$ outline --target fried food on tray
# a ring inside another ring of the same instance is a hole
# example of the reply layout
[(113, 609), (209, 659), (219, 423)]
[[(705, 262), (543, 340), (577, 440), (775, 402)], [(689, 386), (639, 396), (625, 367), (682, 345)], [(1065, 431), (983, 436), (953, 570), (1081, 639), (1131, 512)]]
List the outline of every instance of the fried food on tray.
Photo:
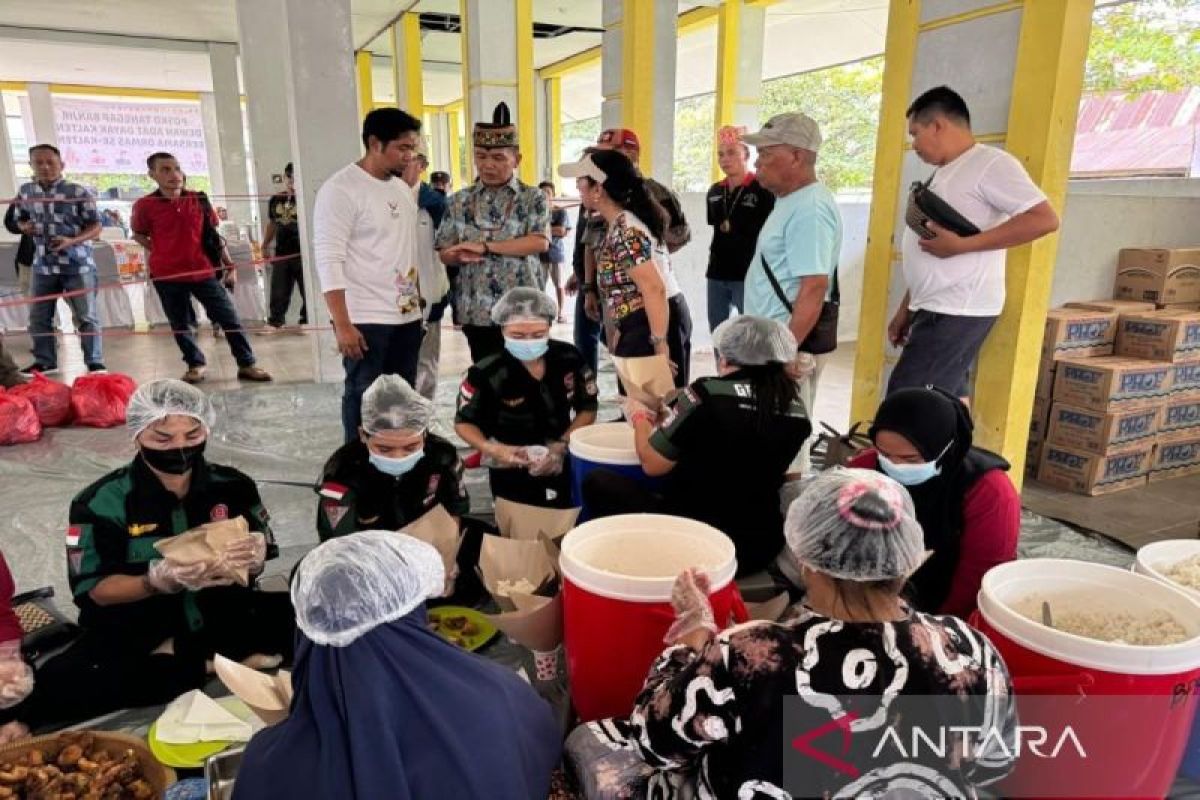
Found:
[(0, 799), (21, 798), (28, 800), (151, 800), (156, 794), (154, 787), (143, 777), (141, 766), (133, 749), (125, 751), (119, 759), (107, 751), (96, 747), (95, 736), (84, 733), (71, 733), (60, 736), (56, 741), (31, 750), (10, 762), (0, 763)]
[(461, 631), (470, 623), (466, 616), (457, 615), (443, 617), (441, 621), (441, 627), (449, 631)]

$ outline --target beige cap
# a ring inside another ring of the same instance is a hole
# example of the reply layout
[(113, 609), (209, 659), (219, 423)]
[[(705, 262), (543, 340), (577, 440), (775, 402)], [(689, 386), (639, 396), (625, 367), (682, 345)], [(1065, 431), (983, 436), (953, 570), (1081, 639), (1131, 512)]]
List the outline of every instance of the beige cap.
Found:
[(760, 131), (741, 137), (744, 142), (755, 147), (764, 147), (784, 144), (818, 153), (822, 142), (822, 138), (818, 124), (810, 117), (800, 112), (792, 112), (777, 115), (771, 118)]

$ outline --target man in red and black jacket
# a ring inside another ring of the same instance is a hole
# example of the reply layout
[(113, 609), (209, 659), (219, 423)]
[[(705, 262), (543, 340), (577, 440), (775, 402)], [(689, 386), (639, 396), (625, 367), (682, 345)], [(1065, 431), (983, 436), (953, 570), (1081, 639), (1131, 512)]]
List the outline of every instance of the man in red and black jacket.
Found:
[[(189, 311), (193, 297), (203, 306), (211, 320), (222, 329), (238, 367), (237, 378), (250, 381), (271, 381), (269, 373), (256, 366), (254, 353), (226, 288), (236, 280), (236, 272), (231, 268), (219, 281), (214, 262), (205, 251), (204, 241), (220, 223), (205, 194), (184, 189), (185, 177), (177, 160), (168, 153), (158, 152), (147, 158), (149, 174), (159, 187), (154, 193), (138, 200), (133, 208), (131, 225), (134, 239), (147, 249), (149, 270), (164, 311), (188, 369), (181, 379), (192, 384), (203, 381), (206, 364), (205, 356), (197, 345), (189, 323)], [(222, 245), (219, 259), (224, 267), (232, 267), (232, 260)]]

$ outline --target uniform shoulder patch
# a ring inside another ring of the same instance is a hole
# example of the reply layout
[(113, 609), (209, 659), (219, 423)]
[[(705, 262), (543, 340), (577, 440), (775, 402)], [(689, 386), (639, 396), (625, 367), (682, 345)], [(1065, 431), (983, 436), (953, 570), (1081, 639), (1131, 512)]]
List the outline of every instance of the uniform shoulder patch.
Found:
[(323, 497), (338, 501), (342, 500), (348, 492), (349, 488), (342, 484), (331, 481), (327, 481), (322, 483), (318, 490), (318, 494)]

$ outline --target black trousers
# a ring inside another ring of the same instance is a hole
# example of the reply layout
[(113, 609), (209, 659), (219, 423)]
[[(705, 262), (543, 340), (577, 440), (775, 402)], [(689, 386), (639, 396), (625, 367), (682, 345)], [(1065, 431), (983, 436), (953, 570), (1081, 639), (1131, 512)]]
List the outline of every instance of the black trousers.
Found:
[(287, 311), (290, 304), (294, 288), (298, 288), (301, 302), (299, 318), (299, 325), (307, 324), (307, 312), (303, 278), (302, 259), (297, 256), (287, 260), (274, 262), (271, 267), (269, 324), (275, 327), (284, 325)]
[(501, 328), (496, 325), (463, 325), (462, 330), (467, 339), (473, 365), (477, 364), (485, 357), (499, 353), (504, 350), (504, 341)]
[(216, 652), (238, 662), (255, 653), (283, 656), (286, 664), (290, 664), (294, 654), (295, 626), (294, 614), (288, 593), (246, 592), (228, 594), (209, 590), (196, 596), (206, 627), (196, 632), (181, 630), (174, 637), (174, 653), (155, 655), (129, 645), (128, 639), (109, 629), (95, 628), (86, 630), (72, 646), (37, 670), (34, 693), (16, 710), (16, 717), (35, 730), (72, 724), (124, 708), (144, 707), (167, 703), (186, 691), (202, 688), (206, 681), (206, 663)]

